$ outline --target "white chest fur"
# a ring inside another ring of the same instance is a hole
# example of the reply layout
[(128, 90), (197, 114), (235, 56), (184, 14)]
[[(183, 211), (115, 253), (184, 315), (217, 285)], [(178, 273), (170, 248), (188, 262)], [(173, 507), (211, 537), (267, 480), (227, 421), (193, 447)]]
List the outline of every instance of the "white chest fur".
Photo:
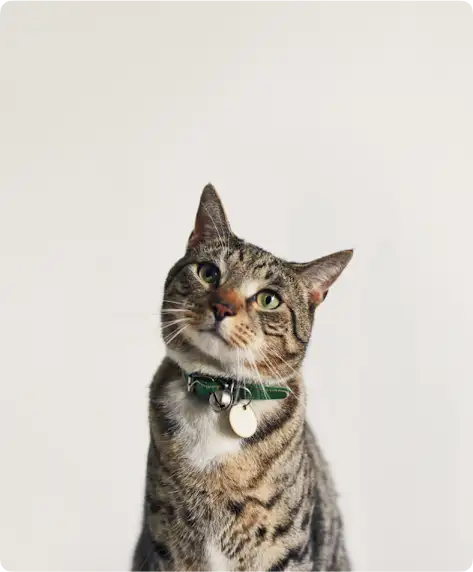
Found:
[(198, 468), (204, 468), (214, 461), (228, 454), (237, 453), (241, 448), (240, 438), (232, 430), (228, 421), (228, 413), (215, 413), (205, 401), (201, 402), (190, 397), (181, 379), (169, 383), (169, 403), (172, 407), (174, 416), (179, 420), (180, 431), (177, 438), (183, 441), (185, 451), (190, 462)]
[(209, 543), (207, 547), (208, 561), (209, 568), (209, 572), (230, 572), (232, 568), (230, 562), (220, 550), (216, 549), (212, 543)]

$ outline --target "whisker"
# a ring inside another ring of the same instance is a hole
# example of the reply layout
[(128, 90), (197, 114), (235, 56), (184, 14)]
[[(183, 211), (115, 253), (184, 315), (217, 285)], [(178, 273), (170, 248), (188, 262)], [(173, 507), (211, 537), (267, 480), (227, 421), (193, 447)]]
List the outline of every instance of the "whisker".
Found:
[(268, 350), (272, 350), (274, 351), (270, 352), (271, 354), (281, 360), (294, 374), (294, 375), (299, 376), (301, 372), (296, 371), (291, 365), (287, 363), (277, 350), (273, 346), (269, 346)]
[(269, 397), (268, 396), (266, 388), (263, 383), (262, 379), (259, 372), (257, 368), (257, 364), (256, 363), (253, 355), (251, 355), (251, 360), (250, 365), (255, 373), (257, 377), (257, 380), (262, 389), (264, 394), (267, 399)]
[(283, 384), (284, 388), (288, 390), (293, 396), (297, 401), (301, 401), (301, 398), (295, 394), (291, 387), (289, 387), (289, 386), (286, 382), (281, 379), (281, 381)]
[[(185, 308), (173, 308), (169, 309), (165, 309), (161, 310), (161, 313), (169, 313), (188, 312), (188, 313), (193, 311), (190, 310)], [(155, 314), (153, 315), (157, 315), (159, 314)]]
[(262, 355), (261, 357), (266, 365), (271, 371), (275, 378), (277, 380), (281, 382), (282, 381), (282, 377), (280, 375), (277, 371), (276, 367), (270, 360), (265, 358), (266, 357)]
[(264, 355), (262, 355), (262, 358), (268, 366), (273, 372), (276, 376), (276, 379), (281, 383), (282, 387), (286, 389), (295, 397), (297, 401), (300, 401), (300, 399), (288, 385), (286, 381), (275, 371), (275, 365), (270, 358), (267, 361)]
[[(241, 386), (241, 387), (246, 388), (247, 384), (242, 374), (242, 373), (241, 353), (239, 348), (237, 348), (237, 378)], [(244, 395), (248, 392), (244, 391)]]
[(277, 381), (284, 387), (286, 387), (286, 382), (282, 376), (278, 373), (276, 365), (268, 358), (268, 359), (264, 356), (262, 356), (262, 358), (265, 363), (269, 368)]
[(178, 323), (184, 322), (188, 322), (191, 321), (187, 318), (179, 318), (181, 319), (174, 320), (170, 322), (166, 322), (162, 327), (161, 329), (163, 330)]
[(187, 301), (186, 303), (178, 301), (166, 299), (163, 299), (163, 303), (164, 302), (172, 304), (180, 305), (184, 306), (188, 306)]
[(172, 341), (179, 335), (187, 328), (190, 326), (188, 325), (186, 325), (182, 327), (175, 332), (173, 332), (164, 339), (164, 341), (167, 345), (168, 344)]
[(238, 348), (236, 349), (237, 355), (237, 379), (239, 380), (241, 376), (240, 375), (241, 368), (240, 363), (240, 349)]

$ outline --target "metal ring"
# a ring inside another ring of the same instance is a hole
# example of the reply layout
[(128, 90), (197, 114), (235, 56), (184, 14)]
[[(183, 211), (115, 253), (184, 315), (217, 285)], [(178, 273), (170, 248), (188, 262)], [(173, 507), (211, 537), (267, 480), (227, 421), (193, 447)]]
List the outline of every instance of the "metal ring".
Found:
[[(244, 408), (248, 407), (251, 403), (252, 402), (252, 398), (251, 391), (244, 385), (243, 385), (239, 388), (249, 393), (249, 399), (247, 398), (248, 403), (244, 404), (243, 406)], [(239, 400), (239, 405), (241, 402), (241, 400)]]
[(194, 386), (194, 385), (199, 384), (200, 386), (200, 384), (199, 380), (194, 380), (190, 383), (188, 383), (188, 392), (191, 392)]
[[(187, 376), (187, 386), (188, 392), (191, 392), (195, 384), (203, 385), (200, 380), (215, 381), (211, 376), (200, 375), (198, 377), (196, 374), (192, 373)], [(183, 372), (183, 376), (185, 380), (186, 376)]]

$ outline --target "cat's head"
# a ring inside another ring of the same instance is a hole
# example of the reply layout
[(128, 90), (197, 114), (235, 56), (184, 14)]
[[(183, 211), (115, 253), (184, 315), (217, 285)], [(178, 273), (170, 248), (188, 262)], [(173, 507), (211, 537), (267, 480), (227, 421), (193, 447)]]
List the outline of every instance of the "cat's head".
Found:
[(174, 265), (167, 277), (162, 310), (163, 336), (170, 355), (188, 369), (204, 368), (208, 373), (223, 372), (238, 378), (252, 378), (285, 381), (298, 368), (304, 356), (311, 332), (314, 312), (352, 257), (353, 250), (341, 251), (308, 263), (290, 263), (238, 238), (231, 230), (221, 202), (214, 188), (207, 184), (202, 194), (193, 230), (189, 239), (185, 256)]

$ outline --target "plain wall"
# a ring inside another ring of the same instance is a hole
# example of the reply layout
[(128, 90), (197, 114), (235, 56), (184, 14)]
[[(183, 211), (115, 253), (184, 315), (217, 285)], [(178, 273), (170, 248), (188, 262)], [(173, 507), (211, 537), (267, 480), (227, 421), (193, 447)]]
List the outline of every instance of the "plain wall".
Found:
[(473, 502), (471, 330), (472, 319), (473, 61), (473, 19), (470, 5), (458, 2), (386, 3), (21, 3), (5, 3), (0, 13), (0, 424), (1, 456), (0, 560), (8, 570), (127, 570), (140, 521), (147, 445), (147, 386), (163, 354), (157, 316), (165, 274), (185, 248), (203, 186), (210, 180), (219, 190), (236, 233), (290, 260), (306, 261), (343, 248), (355, 248), (355, 257), (318, 313), (305, 371), (310, 397), (308, 416), (333, 467), (356, 570), (467, 570), (473, 558)]

